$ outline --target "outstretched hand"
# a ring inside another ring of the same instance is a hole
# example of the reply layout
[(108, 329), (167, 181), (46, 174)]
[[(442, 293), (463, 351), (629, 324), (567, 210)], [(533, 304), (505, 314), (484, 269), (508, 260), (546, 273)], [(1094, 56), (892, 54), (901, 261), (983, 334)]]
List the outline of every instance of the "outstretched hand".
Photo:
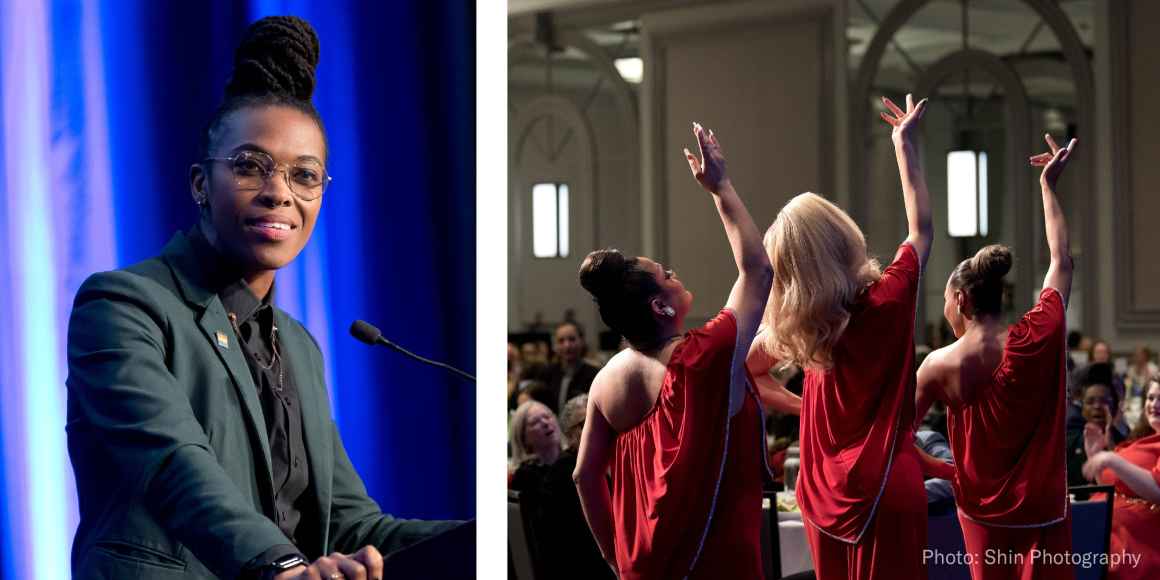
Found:
[(891, 112), (880, 112), (882, 119), (892, 126), (892, 137), (896, 142), (900, 140), (907, 142), (912, 142), (914, 129), (926, 110), (927, 99), (923, 99), (915, 104), (913, 95), (908, 93), (906, 97), (906, 110), (904, 111), (900, 108), (887, 97), (882, 97), (882, 102)]
[(719, 193), (722, 186), (729, 182), (726, 173), (725, 160), (719, 144), (712, 131), (704, 129), (700, 124), (693, 122), (693, 131), (698, 141), (700, 160), (685, 147), (684, 152), (685, 156), (694, 177), (703, 188), (713, 194)]
[(1050, 152), (1041, 153), (1030, 157), (1030, 165), (1043, 167), (1040, 179), (1041, 183), (1053, 188), (1066, 165), (1077, 142), (1076, 138), (1071, 139), (1065, 148), (1059, 147), (1050, 134), (1046, 134), (1045, 139), (1050, 148)]

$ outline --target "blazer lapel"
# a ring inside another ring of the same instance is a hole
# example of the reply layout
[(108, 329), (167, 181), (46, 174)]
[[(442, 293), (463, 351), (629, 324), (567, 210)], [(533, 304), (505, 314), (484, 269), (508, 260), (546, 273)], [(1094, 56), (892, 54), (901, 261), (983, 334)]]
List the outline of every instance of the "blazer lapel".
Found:
[[(271, 454), (267, 427), (261, 407), (257, 389), (240, 346), (240, 340), (235, 333), (219, 298), (215, 294), (198, 320), (200, 327), (207, 340), (211, 341), (219, 358), (226, 367), (245, 410), (247, 421), (252, 431), (251, 435), (258, 441), (261, 447), (264, 471), (270, 490), (273, 486)], [(218, 340), (223, 336), (227, 339), (224, 341)]]
[(209, 288), (207, 282), (208, 276), (199, 260), (190, 241), (184, 234), (178, 232), (165, 248), (163, 254), (186, 301), (201, 310), (198, 320), (198, 324), (207, 341), (211, 344), (219, 359), (226, 368), (239, 398), (243, 404), (245, 419), (253, 441), (258, 442), (264, 478), (260, 485), (272, 495), (273, 484), (271, 454), (266, 425), (255, 385), (241, 349), (240, 342), (234, 331), (219, 297)]
[(303, 436), (309, 459), (310, 478), (317, 495), (321, 526), (319, 537), (323, 543), (319, 548), (323, 554), (329, 544), (328, 536), (333, 483), (334, 448), (330, 404), (326, 389), (323, 363), (310, 337), (279, 308), (275, 308), (274, 313), (280, 341), (289, 362), (288, 367), (301, 400), (300, 411), (302, 415)]

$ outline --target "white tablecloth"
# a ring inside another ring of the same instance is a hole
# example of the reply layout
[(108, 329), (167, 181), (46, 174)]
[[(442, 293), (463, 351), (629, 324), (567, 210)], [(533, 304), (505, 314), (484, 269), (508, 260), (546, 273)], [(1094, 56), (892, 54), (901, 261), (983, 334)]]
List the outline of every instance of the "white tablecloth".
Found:
[(781, 567), (783, 576), (813, 569), (813, 564), (800, 512), (778, 512)]

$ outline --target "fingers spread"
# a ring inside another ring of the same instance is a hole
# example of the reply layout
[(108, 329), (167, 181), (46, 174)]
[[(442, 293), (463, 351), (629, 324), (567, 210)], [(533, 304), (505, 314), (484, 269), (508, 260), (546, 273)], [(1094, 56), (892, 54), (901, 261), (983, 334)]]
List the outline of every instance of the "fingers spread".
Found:
[(694, 133), (697, 139), (699, 154), (701, 160), (705, 158), (706, 137), (704, 128), (698, 123), (694, 122)]
[(887, 113), (885, 112), (879, 112), (882, 119), (892, 126), (897, 126), (898, 123), (896, 119)]
[(882, 100), (885, 106), (897, 117), (901, 117), (905, 116), (905, 113), (887, 97), (882, 97)]
[(1045, 153), (1047, 152), (1034, 155), (1029, 158), (1031, 165), (1038, 166), (1042, 166), (1047, 164), (1054, 156), (1050, 153)]
[(912, 93), (908, 93), (906, 96), (906, 100), (907, 112), (911, 112), (915, 109), (915, 105)]
[(1056, 153), (1059, 149), (1059, 147), (1051, 135), (1049, 133), (1045, 135), (1045, 140), (1049, 146), (1052, 153)]
[(686, 148), (684, 151), (686, 159), (689, 164), (691, 170), (695, 176), (699, 176), (701, 173), (701, 169), (700, 164), (697, 158)]
[(915, 108), (914, 115), (915, 119), (921, 119), (925, 111), (926, 107), (927, 99), (925, 98), (918, 102)]

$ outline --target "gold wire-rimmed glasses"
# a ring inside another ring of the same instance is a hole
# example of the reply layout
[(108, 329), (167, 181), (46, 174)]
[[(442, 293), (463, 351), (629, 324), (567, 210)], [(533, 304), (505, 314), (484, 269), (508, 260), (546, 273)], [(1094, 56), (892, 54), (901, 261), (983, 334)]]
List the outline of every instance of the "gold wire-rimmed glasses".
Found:
[[(281, 165), (276, 163), (270, 155), (260, 151), (242, 151), (230, 157), (207, 157), (204, 162), (220, 162), (229, 163), (238, 188), (247, 191), (255, 191), (264, 189), (275, 172), (279, 171)], [(321, 197), (332, 179), (321, 164), (309, 160), (285, 166), (281, 170), (291, 191), (303, 201), (312, 201)]]

